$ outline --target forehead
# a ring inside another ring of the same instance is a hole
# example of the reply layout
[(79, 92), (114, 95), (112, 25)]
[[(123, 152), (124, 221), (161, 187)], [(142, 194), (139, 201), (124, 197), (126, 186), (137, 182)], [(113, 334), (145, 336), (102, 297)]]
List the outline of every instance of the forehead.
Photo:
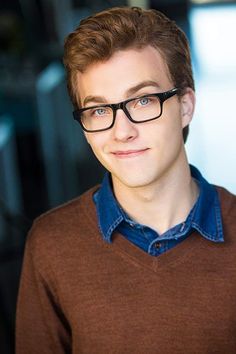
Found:
[(106, 61), (97, 63), (90, 65), (82, 74), (81, 72), (77, 73), (77, 89), (81, 102), (88, 95), (96, 95), (103, 96), (112, 101), (123, 99), (126, 91), (142, 82), (151, 81), (156, 82), (157, 86), (160, 90), (166, 90), (172, 87), (172, 83), (170, 77), (167, 65), (163, 57), (158, 50), (150, 46), (140, 49), (129, 49), (116, 52), (111, 58)]

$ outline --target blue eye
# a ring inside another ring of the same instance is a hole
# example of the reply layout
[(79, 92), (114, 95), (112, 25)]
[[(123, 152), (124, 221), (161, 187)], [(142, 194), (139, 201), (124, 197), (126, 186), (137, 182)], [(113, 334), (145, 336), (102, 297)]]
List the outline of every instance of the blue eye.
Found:
[(144, 97), (140, 99), (139, 102), (142, 106), (147, 105), (150, 101), (150, 99), (148, 97)]
[(106, 114), (106, 109), (104, 108), (99, 108), (95, 110), (94, 113), (95, 114), (100, 116)]

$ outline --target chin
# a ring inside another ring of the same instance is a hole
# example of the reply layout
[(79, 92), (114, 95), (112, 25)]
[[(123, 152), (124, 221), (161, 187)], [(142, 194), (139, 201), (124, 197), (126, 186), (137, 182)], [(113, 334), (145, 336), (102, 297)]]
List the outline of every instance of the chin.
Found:
[(128, 175), (126, 179), (124, 176), (119, 177), (117, 175), (114, 182), (117, 183), (116, 182), (122, 186), (126, 187), (127, 188), (141, 188), (146, 187), (155, 183), (156, 178), (151, 178), (147, 176), (143, 176), (142, 175), (138, 176), (132, 176), (134, 177), (129, 176)]

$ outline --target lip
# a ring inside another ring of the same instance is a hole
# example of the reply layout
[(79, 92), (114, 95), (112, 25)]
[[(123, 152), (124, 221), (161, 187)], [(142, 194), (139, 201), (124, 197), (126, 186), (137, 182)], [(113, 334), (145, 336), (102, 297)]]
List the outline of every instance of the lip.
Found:
[(119, 151), (120, 150), (112, 152), (112, 154), (116, 157), (121, 159), (130, 158), (142, 155), (143, 154), (148, 150), (150, 149), (148, 148), (144, 148), (146, 149), (137, 149), (133, 150)]

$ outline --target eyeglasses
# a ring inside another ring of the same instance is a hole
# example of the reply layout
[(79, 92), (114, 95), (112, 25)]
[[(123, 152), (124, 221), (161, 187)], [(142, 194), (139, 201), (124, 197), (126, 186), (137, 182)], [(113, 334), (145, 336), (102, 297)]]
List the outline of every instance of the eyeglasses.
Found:
[(137, 124), (154, 120), (158, 118), (162, 115), (163, 109), (163, 103), (168, 99), (177, 94), (179, 90), (178, 88), (174, 88), (168, 91), (160, 93), (155, 93), (139, 97), (126, 100), (119, 103), (113, 104), (108, 104), (100, 105), (78, 109), (73, 112), (74, 119), (79, 122), (83, 130), (87, 132), (98, 132), (107, 130), (113, 127), (116, 117), (116, 113), (118, 109), (122, 109), (130, 121)]

